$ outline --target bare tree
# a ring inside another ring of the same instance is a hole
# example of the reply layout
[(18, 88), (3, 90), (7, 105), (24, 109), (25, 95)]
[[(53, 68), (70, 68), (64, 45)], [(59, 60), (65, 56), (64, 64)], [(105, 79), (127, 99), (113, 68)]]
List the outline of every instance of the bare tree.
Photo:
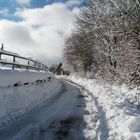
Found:
[(73, 61), (74, 65), (80, 64), (84, 71), (89, 71), (90, 67), (94, 66), (98, 68), (97, 75), (107, 80), (112, 81), (116, 81), (128, 83), (132, 82), (139, 84), (140, 82), (140, 0), (88, 0), (86, 6), (82, 8), (80, 14), (76, 19), (75, 30), (71, 37), (67, 41), (66, 50), (72, 51), (66, 56), (74, 60)]

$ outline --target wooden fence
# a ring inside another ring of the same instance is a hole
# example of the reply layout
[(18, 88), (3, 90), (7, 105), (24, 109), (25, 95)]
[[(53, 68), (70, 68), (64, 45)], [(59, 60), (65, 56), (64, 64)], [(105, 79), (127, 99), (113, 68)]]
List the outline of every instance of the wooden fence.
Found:
[[(27, 58), (19, 55), (15, 53), (3, 50), (3, 48), (1, 48), (0, 53), (0, 64), (7, 65), (11, 65), (13, 70), (16, 68), (20, 68), (22, 69), (24, 68), (28, 70), (30, 69), (33, 70), (37, 70), (48, 71), (48, 67), (40, 62), (38, 61), (36, 61), (31, 58)], [(25, 60), (28, 62), (25, 64), (23, 64), (16, 62), (17, 57), (19, 59)], [(12, 61), (9, 61), (2, 59), (2, 56), (8, 56), (12, 57)]]

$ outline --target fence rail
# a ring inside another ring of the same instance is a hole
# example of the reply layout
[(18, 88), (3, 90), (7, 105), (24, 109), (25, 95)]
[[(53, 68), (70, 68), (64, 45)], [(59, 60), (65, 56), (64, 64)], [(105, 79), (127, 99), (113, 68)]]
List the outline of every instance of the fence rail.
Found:
[[(16, 68), (26, 68), (28, 70), (30, 69), (35, 70), (39, 70), (48, 71), (48, 67), (40, 62), (32, 59), (33, 58), (28, 58), (21, 56), (16, 53), (11, 52), (3, 50), (2, 48), (0, 51), (0, 64), (7, 65), (11, 65), (13, 70)], [(3, 59), (2, 60), (2, 56), (9, 56), (13, 58), (12, 61), (11, 63), (11, 61), (7, 61)], [(16, 58), (24, 60), (28, 61), (27, 62), (27, 64), (23, 64), (16, 62)], [(30, 63), (32, 62), (33, 64)]]

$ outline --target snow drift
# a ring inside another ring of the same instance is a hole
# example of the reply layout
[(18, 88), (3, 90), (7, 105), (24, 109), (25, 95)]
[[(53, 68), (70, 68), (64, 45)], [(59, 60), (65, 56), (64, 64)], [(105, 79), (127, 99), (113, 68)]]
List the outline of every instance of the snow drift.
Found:
[[(97, 103), (93, 105), (95, 106), (96, 104), (97, 108), (101, 107), (99, 111), (103, 110), (100, 112), (98, 117), (104, 117), (105, 122), (102, 122), (101, 127), (104, 127), (104, 124), (106, 124), (106, 128), (104, 129), (108, 129), (108, 136), (104, 137), (105, 139), (114, 140), (139, 140), (140, 138), (140, 87), (128, 87), (125, 85), (118, 86), (114, 85), (110, 85), (108, 84), (95, 79), (90, 79), (82, 78), (74, 74), (70, 76), (69, 75), (68, 80), (72, 81), (82, 86), (90, 92), (93, 96), (92, 100), (94, 100), (93, 103), (95, 102)], [(95, 114), (90, 114), (92, 119), (92, 116), (94, 116), (95, 118)], [(91, 125), (93, 124), (92, 120), (91, 119), (90, 124)], [(91, 129), (95, 129), (95, 125), (94, 127)], [(96, 111), (92, 112), (89, 110), (92, 113), (96, 113), (94, 112)], [(88, 102), (87, 105), (88, 107)]]

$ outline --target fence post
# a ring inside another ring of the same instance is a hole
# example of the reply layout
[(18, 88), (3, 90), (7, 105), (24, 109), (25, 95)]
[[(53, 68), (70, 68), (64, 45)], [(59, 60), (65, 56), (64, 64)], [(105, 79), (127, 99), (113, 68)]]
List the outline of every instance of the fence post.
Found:
[(43, 71), (45, 71), (45, 65), (43, 65)]
[[(15, 62), (15, 56), (13, 56), (13, 63)], [(15, 65), (14, 64), (13, 64), (12, 68), (14, 71)]]
[(36, 63), (36, 67), (35, 70), (38, 70), (38, 63), (36, 61), (35, 65)]
[(4, 50), (4, 44), (2, 42), (1, 50)]
[(39, 72), (42, 68), (41, 67), (41, 63), (37, 63), (39, 64)]
[(28, 63), (27, 70), (29, 70), (29, 66), (30, 62), (28, 59)]
[(43, 64), (41, 64), (41, 70), (43, 70)]

